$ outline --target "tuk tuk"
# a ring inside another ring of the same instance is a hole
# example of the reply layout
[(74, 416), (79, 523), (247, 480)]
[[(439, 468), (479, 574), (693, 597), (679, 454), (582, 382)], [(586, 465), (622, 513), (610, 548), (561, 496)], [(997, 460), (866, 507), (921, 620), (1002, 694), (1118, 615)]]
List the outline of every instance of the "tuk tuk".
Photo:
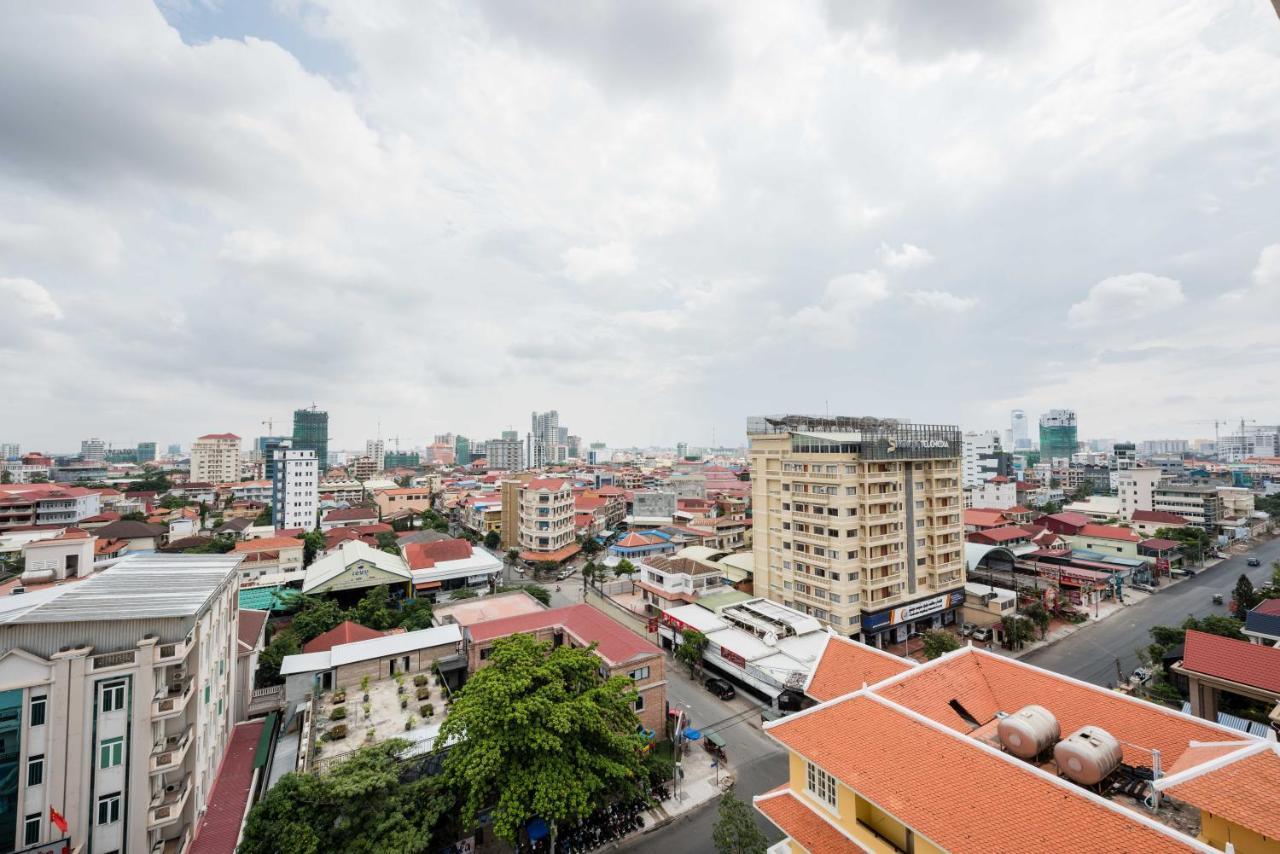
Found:
[(717, 733), (711, 732), (705, 732), (703, 742), (704, 749), (718, 760), (722, 762), (725, 761), (725, 754), (724, 750), (726, 745), (724, 738)]

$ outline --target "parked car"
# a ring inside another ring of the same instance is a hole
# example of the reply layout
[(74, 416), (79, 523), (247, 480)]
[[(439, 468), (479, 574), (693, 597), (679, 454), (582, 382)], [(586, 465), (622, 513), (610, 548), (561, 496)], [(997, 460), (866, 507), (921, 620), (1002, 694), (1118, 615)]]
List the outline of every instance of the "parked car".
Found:
[(1213, 603), (1219, 605), (1224, 604), (1224, 598), (1222, 594), (1213, 594), (1212, 599)]
[(962, 626), (960, 631), (961, 637), (970, 637), (976, 628), (975, 624), (966, 621)]
[(737, 695), (734, 686), (725, 680), (715, 677), (710, 677), (704, 683), (704, 685), (710, 693), (722, 700), (731, 700)]
[(992, 637), (992, 633), (989, 628), (981, 627), (976, 627), (972, 632), (971, 636), (973, 640), (984, 643), (990, 641)]
[(1151, 671), (1145, 667), (1137, 667), (1130, 676), (1130, 681), (1139, 684), (1144, 684), (1151, 679)]
[(1260, 559), (1256, 557), (1249, 557), (1246, 564), (1250, 567), (1256, 567), (1261, 565)]

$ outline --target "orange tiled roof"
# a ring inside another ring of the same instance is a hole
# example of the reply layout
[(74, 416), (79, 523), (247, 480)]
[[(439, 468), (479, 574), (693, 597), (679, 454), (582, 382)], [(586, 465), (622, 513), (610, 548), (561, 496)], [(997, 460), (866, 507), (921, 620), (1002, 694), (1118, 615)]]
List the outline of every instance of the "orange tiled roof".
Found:
[[(981, 725), (992, 721), (998, 712), (1011, 713), (1029, 704), (1042, 705), (1054, 714), (1064, 735), (1087, 725), (1100, 726), (1124, 744), (1124, 761), (1133, 765), (1151, 767), (1151, 748), (1159, 749), (1166, 765), (1177, 762), (1191, 741), (1227, 741), (1242, 734), (1162, 707), (1070, 679), (972, 647), (960, 652), (913, 670), (891, 684), (877, 686), (874, 692), (959, 732), (968, 733), (973, 729), (949, 703), (954, 699)], [(1144, 751), (1130, 745), (1143, 745)]]
[(1280, 648), (1261, 645), (1193, 630), (1186, 633), (1182, 667), (1190, 671), (1280, 694)]
[(1124, 541), (1137, 543), (1142, 539), (1130, 529), (1117, 526), (1087, 524), (1082, 527), (1077, 536)]
[(300, 539), (285, 537), (267, 537), (256, 539), (236, 542), (233, 548), (233, 552), (246, 553), (264, 551), (277, 551), (281, 549), (298, 548), (303, 548), (304, 544)]
[(811, 760), (940, 848), (953, 852), (985, 852), (1009, 850), (1009, 840), (1017, 840), (1017, 849), (1029, 851), (1113, 852), (1120, 851), (1167, 852), (1195, 850), (1193, 840), (1147, 824), (1121, 806), (1094, 799), (1078, 787), (957, 733), (923, 722), (871, 694), (862, 693), (768, 725), (768, 732), (784, 745)]
[(810, 697), (821, 702), (858, 690), (864, 686), (877, 683), (914, 667), (913, 663), (869, 646), (852, 641), (837, 635), (829, 635), (827, 642), (816, 663), (805, 692)]
[(1194, 773), (1187, 780), (1163, 789), (1170, 796), (1272, 839), (1280, 839), (1280, 748), (1274, 743), (1263, 742), (1261, 747), (1256, 747), (1251, 751), (1240, 751), (1240, 757), (1200, 773)]
[(581, 551), (581, 547), (574, 542), (562, 548), (551, 552), (531, 550), (520, 551), (519, 558), (524, 561), (533, 562), (541, 562), (545, 561), (560, 562), (566, 560)]
[(796, 796), (785, 785), (754, 798), (754, 806), (789, 837), (809, 851), (825, 854), (858, 854), (872, 850), (861, 845), (848, 838)]

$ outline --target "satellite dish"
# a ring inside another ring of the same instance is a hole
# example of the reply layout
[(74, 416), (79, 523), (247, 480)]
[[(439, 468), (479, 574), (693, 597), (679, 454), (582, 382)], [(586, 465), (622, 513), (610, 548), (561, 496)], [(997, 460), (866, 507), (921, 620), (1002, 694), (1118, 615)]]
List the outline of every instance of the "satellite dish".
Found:
[(768, 646), (772, 647), (776, 645), (778, 641), (778, 637), (774, 632), (770, 631), (765, 634), (762, 641)]

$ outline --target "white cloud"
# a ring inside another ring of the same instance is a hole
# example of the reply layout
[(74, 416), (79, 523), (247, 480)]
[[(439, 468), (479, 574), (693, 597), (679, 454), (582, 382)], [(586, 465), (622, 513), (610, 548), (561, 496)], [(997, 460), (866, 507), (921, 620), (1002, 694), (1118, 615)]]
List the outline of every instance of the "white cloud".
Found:
[(1075, 327), (1088, 327), (1134, 320), (1153, 313), (1177, 307), (1185, 302), (1182, 286), (1177, 280), (1148, 273), (1132, 273), (1107, 278), (1093, 285), (1085, 300), (1072, 305), (1068, 313), (1068, 322)]
[(64, 316), (63, 311), (48, 290), (37, 282), (27, 278), (0, 278), (0, 303), (6, 308), (0, 315), (11, 321), (61, 320)]
[(622, 242), (614, 242), (593, 247), (572, 247), (563, 254), (565, 276), (579, 282), (585, 282), (604, 277), (627, 275), (636, 270), (636, 260), (630, 245)]
[(1252, 275), (1254, 287), (1268, 293), (1280, 294), (1280, 243), (1267, 246), (1262, 251)]
[(892, 270), (899, 271), (905, 271), (922, 268), (931, 264), (935, 260), (933, 255), (927, 250), (910, 243), (903, 243), (897, 250), (885, 243), (881, 243), (879, 250), (879, 257), (882, 264)]
[(946, 291), (932, 290), (925, 291), (921, 290), (908, 292), (903, 295), (914, 305), (921, 308), (940, 312), (961, 313), (971, 310), (976, 304), (976, 299), (969, 297), (959, 297)]

